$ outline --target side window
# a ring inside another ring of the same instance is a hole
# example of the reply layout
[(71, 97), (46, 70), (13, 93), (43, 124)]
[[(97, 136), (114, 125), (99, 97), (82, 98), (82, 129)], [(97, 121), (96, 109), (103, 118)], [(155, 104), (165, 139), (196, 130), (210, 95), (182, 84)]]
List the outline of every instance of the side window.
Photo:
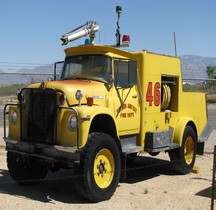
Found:
[(128, 62), (120, 61), (115, 61), (114, 65), (115, 69), (114, 76), (115, 86), (121, 87), (125, 87), (128, 86)]

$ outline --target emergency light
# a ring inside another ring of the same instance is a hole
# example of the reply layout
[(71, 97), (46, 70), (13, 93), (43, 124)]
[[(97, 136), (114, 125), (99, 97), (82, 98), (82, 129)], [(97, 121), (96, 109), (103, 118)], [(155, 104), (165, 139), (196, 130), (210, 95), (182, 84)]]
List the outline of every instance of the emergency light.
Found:
[(130, 42), (130, 36), (128, 35), (123, 35), (122, 41), (122, 45), (125, 46), (129, 46)]

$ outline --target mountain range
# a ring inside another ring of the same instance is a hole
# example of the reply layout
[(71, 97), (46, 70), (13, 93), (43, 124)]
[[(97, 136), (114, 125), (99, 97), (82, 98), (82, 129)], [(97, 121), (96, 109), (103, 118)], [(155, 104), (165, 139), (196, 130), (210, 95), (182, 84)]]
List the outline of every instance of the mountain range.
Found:
[[(211, 65), (216, 66), (216, 58), (199, 56), (193, 55), (184, 55), (179, 57), (181, 58), (182, 74), (184, 79), (189, 79), (187, 78), (193, 79), (198, 78), (203, 79), (207, 78), (206, 70), (207, 66)], [(54, 64), (49, 64), (47, 65), (39, 66), (32, 68), (33, 67), (29, 68), (28, 66), (24, 67), (21, 68), (16, 71), (16, 73), (24, 73), (35, 74), (33, 73), (40, 74), (53, 74), (53, 68)], [(7, 71), (5, 71), (0, 69), (0, 73), (3, 73)], [(60, 69), (60, 65), (58, 69), (59, 71)]]
[(185, 55), (181, 56), (181, 61), (183, 78), (185, 79), (190, 78), (207, 78), (206, 70), (208, 65), (216, 66), (216, 58), (209, 57), (205, 57), (192, 55)]

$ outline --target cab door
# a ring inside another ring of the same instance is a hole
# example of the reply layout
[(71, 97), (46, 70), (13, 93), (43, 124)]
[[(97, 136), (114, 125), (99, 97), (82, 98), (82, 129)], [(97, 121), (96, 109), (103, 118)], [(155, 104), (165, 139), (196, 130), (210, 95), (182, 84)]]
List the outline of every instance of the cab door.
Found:
[(119, 133), (123, 135), (127, 135), (134, 134), (139, 132), (140, 122), (140, 110), (138, 90), (137, 91), (136, 81), (137, 71), (136, 64), (134, 61), (124, 60), (115, 60), (114, 63), (114, 82), (117, 94), (117, 100), (115, 100), (115, 105), (116, 109), (115, 112), (116, 120), (118, 124)]

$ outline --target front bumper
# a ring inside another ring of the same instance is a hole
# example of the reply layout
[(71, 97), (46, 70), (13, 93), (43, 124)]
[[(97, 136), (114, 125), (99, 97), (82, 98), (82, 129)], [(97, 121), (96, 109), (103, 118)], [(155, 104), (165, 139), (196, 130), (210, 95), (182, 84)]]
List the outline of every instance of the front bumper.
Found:
[(79, 164), (80, 160), (80, 153), (79, 153), (77, 148), (68, 147), (56, 145), (50, 145), (38, 143), (25, 142), (23, 141), (12, 140), (8, 138), (5, 138), (6, 146), (6, 150), (9, 151), (27, 155), (34, 156), (53, 161), (58, 162), (58, 161), (63, 162), (69, 163), (73, 165), (74, 164)]

